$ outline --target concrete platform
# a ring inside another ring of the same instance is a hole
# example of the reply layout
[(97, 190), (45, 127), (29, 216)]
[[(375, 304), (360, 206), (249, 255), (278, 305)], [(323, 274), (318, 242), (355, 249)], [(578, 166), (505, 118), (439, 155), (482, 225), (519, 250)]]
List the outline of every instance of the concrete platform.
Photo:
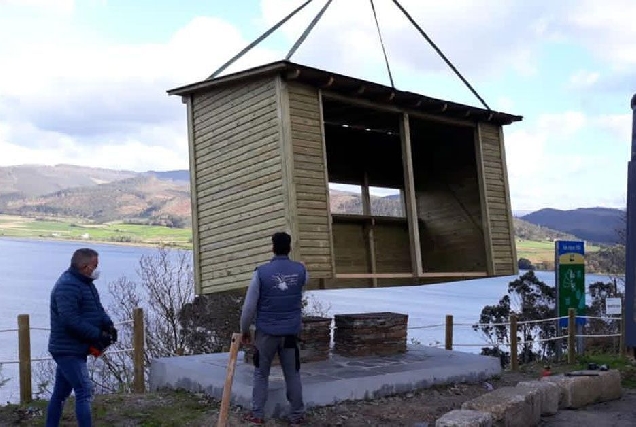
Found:
[[(500, 359), (418, 345), (409, 345), (406, 353), (402, 355), (349, 358), (333, 355), (329, 361), (306, 363), (301, 366), (305, 407), (325, 406), (346, 400), (371, 399), (388, 395), (408, 392), (438, 384), (481, 381), (501, 373)], [(149, 379), (151, 390), (155, 391), (162, 388), (183, 389), (193, 392), (200, 392), (221, 399), (229, 357), (228, 352), (202, 355), (164, 358), (152, 360)], [(250, 408), (251, 404), (253, 366), (242, 361), (242, 351), (237, 362), (232, 390), (232, 404)], [(274, 365), (271, 370), (266, 417), (285, 415), (288, 407), (285, 392), (285, 382), (280, 367)]]

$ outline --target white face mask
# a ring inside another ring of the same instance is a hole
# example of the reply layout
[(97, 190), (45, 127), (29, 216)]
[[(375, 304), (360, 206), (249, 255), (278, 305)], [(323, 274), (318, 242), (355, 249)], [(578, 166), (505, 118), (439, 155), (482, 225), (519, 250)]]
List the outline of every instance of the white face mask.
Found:
[(91, 274), (90, 278), (94, 280), (96, 280), (98, 279), (100, 275), (100, 271), (98, 270), (94, 270)]

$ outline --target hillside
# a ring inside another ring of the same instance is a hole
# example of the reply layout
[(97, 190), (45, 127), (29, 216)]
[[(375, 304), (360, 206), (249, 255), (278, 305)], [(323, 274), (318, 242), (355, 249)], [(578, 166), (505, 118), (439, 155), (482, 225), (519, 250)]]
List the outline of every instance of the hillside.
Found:
[(543, 226), (537, 225), (520, 218), (514, 217), (513, 222), (515, 231), (515, 235), (517, 239), (536, 241), (553, 241), (557, 239), (566, 240), (577, 240), (580, 238), (574, 235), (551, 229)]
[(625, 227), (624, 219), (625, 217), (625, 211), (617, 209), (605, 208), (583, 208), (572, 210), (561, 210), (546, 208), (521, 217), (525, 221), (574, 235), (586, 241), (603, 244), (613, 244), (618, 243), (620, 239), (618, 231)]
[(109, 183), (64, 189), (48, 194), (8, 201), (0, 202), (0, 213), (12, 215), (78, 218), (89, 220), (99, 223), (120, 220), (131, 222), (182, 227), (190, 224), (190, 199), (189, 186), (185, 183), (159, 179), (152, 175), (136, 175), (138, 176)]
[[(134, 172), (66, 165), (47, 166), (35, 165), (22, 166), (0, 167), (0, 213), (34, 217), (65, 217), (89, 220), (100, 223), (119, 220), (128, 222), (178, 226), (190, 225), (189, 171), (185, 170)], [(568, 211), (552, 209), (544, 209), (515, 218), (515, 235), (522, 241), (551, 241), (555, 239), (583, 239), (592, 243), (613, 244), (619, 239), (616, 230), (623, 226), (624, 211), (604, 208), (587, 208)], [(330, 199), (332, 211), (338, 213), (363, 213), (360, 194), (332, 189)], [(401, 198), (397, 195), (383, 197), (371, 195), (371, 206), (373, 215), (404, 216)]]
[(138, 174), (134, 172), (68, 165), (45, 166), (41, 165), (22, 165), (18, 166), (0, 167), (0, 202), (10, 200), (16, 200), (28, 197), (39, 196), (66, 189), (99, 185), (133, 177)]

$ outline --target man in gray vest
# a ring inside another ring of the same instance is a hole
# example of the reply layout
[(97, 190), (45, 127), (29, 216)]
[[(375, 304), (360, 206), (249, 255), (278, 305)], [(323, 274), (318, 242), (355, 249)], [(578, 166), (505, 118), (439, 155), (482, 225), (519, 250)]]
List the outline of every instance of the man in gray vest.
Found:
[(303, 264), (289, 259), (291, 248), (291, 236), (281, 231), (272, 236), (274, 257), (268, 263), (258, 266), (255, 270), (248, 288), (242, 311), (240, 324), (243, 344), (251, 344), (250, 326), (255, 317), (254, 356), (255, 367), (252, 402), (252, 412), (243, 419), (255, 424), (264, 424), (264, 407), (267, 400), (268, 382), (272, 360), (278, 354), (286, 383), (287, 397), (291, 407), (289, 419), (291, 425), (298, 425), (304, 421), (304, 406), (300, 373), (299, 349), (297, 342), (302, 326), (302, 296), (303, 286), (308, 282), (308, 274)]

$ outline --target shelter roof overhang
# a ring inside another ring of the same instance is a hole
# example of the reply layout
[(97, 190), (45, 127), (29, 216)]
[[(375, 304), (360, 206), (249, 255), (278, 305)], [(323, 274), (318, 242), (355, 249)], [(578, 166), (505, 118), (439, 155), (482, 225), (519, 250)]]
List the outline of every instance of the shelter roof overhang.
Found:
[(485, 122), (501, 125), (506, 125), (523, 120), (521, 116), (486, 109), (430, 97), (421, 94), (400, 90), (377, 83), (332, 72), (288, 61), (282, 60), (226, 75), (205, 80), (169, 90), (167, 94), (185, 96), (212, 89), (264, 77), (270, 75), (279, 75), (286, 80), (293, 80), (317, 88), (349, 98), (366, 100), (378, 104), (396, 107), (402, 109), (472, 121)]

